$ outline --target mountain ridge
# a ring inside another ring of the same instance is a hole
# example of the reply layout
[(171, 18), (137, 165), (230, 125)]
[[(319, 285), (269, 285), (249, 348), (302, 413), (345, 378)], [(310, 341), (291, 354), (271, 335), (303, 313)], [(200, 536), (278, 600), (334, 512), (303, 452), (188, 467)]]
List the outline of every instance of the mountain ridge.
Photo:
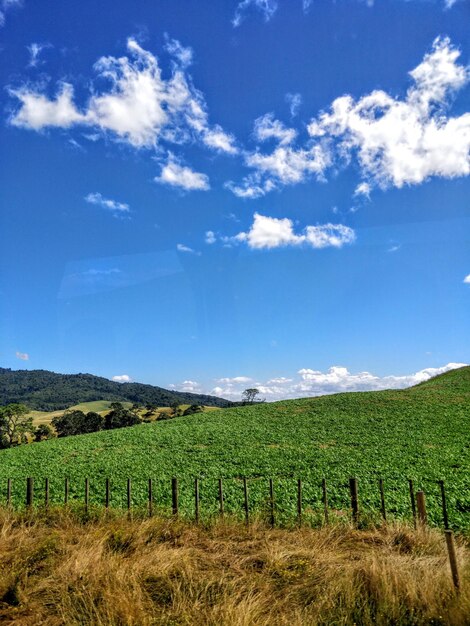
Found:
[(131, 382), (119, 383), (106, 378), (87, 373), (69, 374), (62, 374), (43, 369), (33, 370), (13, 370), (9, 368), (0, 368), (0, 405), (16, 402), (26, 404), (30, 409), (42, 411), (51, 411), (65, 409), (70, 406), (84, 402), (102, 400), (128, 402), (143, 404), (153, 404), (159, 406), (168, 406), (175, 402), (182, 404), (203, 404), (207, 406), (226, 407), (230, 406), (231, 402), (225, 399), (209, 395), (175, 391), (148, 384)]

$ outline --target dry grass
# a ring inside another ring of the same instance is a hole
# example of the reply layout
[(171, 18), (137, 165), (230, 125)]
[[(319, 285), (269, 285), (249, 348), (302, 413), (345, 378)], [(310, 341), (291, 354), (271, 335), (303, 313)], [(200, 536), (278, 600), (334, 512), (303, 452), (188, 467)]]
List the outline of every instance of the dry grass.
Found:
[(415, 531), (403, 525), (358, 531), (344, 525), (322, 529), (272, 530), (257, 524), (249, 528), (235, 522), (218, 522), (204, 528), (190, 523), (159, 518), (131, 521), (119, 516), (84, 521), (76, 514), (62, 510), (28, 515), (4, 511), (0, 512), (0, 623), (26, 626), (55, 625), (129, 625), (292, 626), (325, 624), (366, 626), (374, 624), (438, 624), (461, 625), (470, 624), (470, 588), (469, 551), (463, 540), (459, 540), (458, 551), (463, 582), (460, 595), (455, 594), (452, 586), (443, 535), (435, 531)]

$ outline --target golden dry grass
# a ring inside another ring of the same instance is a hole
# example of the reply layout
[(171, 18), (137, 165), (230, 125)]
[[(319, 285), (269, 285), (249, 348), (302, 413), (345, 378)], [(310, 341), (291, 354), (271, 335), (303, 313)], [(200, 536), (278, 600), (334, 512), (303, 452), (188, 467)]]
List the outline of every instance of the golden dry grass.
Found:
[(374, 624), (437, 624), (461, 625), (470, 624), (470, 591), (469, 550), (462, 538), (457, 544), (463, 586), (458, 596), (453, 590), (443, 535), (436, 531), (415, 531), (406, 526), (392, 525), (370, 530), (356, 530), (345, 525), (315, 529), (273, 530), (257, 524), (248, 528), (237, 522), (217, 522), (204, 527), (181, 521), (159, 518), (132, 521), (116, 514), (85, 521), (78, 514), (61, 510), (28, 515), (0, 510), (0, 623), (24, 626), (55, 625), (130, 625), (291, 626), (329, 624), (366, 626)]

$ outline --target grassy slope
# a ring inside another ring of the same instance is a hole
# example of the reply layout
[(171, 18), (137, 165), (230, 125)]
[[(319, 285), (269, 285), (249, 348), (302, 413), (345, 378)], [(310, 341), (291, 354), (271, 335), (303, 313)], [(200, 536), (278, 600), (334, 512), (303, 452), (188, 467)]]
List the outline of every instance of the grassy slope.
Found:
[[(1, 477), (49, 476), (58, 480), (66, 476), (81, 485), (86, 475), (100, 481), (110, 475), (116, 482), (130, 475), (136, 479), (136, 498), (144, 495), (144, 481), (149, 475), (166, 481), (173, 475), (190, 478), (196, 475), (215, 481), (216, 477), (265, 476), (303, 477), (312, 483), (312, 491), (305, 493), (317, 502), (316, 482), (324, 475), (330, 480), (332, 505), (339, 508), (346, 503), (343, 492), (335, 492), (352, 474), (361, 477), (363, 497), (375, 501), (375, 479), (382, 475), (391, 487), (400, 484), (402, 488), (408, 476), (433, 481), (445, 477), (450, 489), (449, 498), (456, 516), (470, 515), (470, 366), (447, 374), (409, 390), (339, 394), (310, 399), (295, 400), (222, 410), (132, 428), (49, 441), (0, 452)], [(389, 503), (398, 511), (407, 506), (406, 494), (392, 492), (388, 496)], [(292, 496), (286, 492), (283, 497), (287, 502)], [(428, 490), (428, 482), (421, 483)]]

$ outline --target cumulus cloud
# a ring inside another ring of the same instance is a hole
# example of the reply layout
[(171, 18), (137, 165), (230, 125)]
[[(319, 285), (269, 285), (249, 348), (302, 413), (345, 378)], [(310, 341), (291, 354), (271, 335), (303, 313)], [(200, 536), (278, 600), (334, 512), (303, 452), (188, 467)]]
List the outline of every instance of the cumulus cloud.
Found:
[(254, 152), (245, 154), (245, 164), (255, 172), (245, 177), (239, 185), (230, 180), (225, 186), (240, 198), (256, 198), (282, 186), (297, 184), (304, 181), (309, 175), (315, 175), (318, 179), (323, 180), (325, 171), (331, 163), (331, 153), (322, 143), (313, 143), (304, 148), (299, 148), (289, 145), (280, 143), (271, 153), (263, 153), (258, 150)]
[(75, 126), (91, 127), (94, 132), (109, 134), (114, 139), (125, 142), (136, 148), (154, 148), (162, 141), (177, 144), (194, 141), (219, 152), (236, 153), (234, 138), (219, 126), (210, 126), (204, 96), (195, 88), (186, 70), (191, 61), (192, 52), (175, 40), (167, 41), (166, 48), (172, 55), (173, 63), (171, 75), (167, 78), (163, 77), (157, 57), (141, 47), (133, 37), (127, 39), (127, 55), (117, 58), (110, 56), (100, 58), (95, 65), (98, 81), (90, 88), (91, 94), (87, 103), (81, 107), (76, 104), (73, 85), (67, 82), (59, 83), (56, 96), (51, 98), (44, 94), (44, 88), (26, 84), (16, 89), (10, 88), (10, 94), (19, 100), (20, 105), (9, 121), (12, 125), (37, 131), (47, 128), (69, 128)]
[(202, 393), (202, 389), (200, 384), (196, 381), (190, 380), (186, 380), (182, 382), (177, 384), (169, 384), (169, 388), (174, 390), (189, 393)]
[(30, 358), (28, 353), (23, 353), (19, 351), (17, 351), (16, 354), (16, 358), (20, 360), (26, 361), (30, 360), (28, 359)]
[[(424, 369), (408, 375), (390, 375), (381, 377), (368, 372), (352, 373), (344, 366), (334, 366), (324, 372), (308, 368), (301, 368), (297, 373), (297, 377), (280, 377), (271, 379), (265, 382), (257, 381), (252, 386), (258, 388), (261, 394), (271, 401), (290, 398), (309, 397), (342, 392), (363, 391), (375, 391), (387, 389), (402, 389), (425, 381), (435, 376), (466, 365), (462, 363), (449, 363), (441, 367)], [(219, 379), (216, 386), (211, 389), (210, 393), (233, 400), (239, 400), (245, 387), (243, 383), (238, 383), (233, 379)]]
[(277, 0), (241, 0), (238, 4), (232, 22), (233, 26), (236, 27), (240, 26), (248, 10), (253, 9), (260, 11), (267, 23), (274, 15), (278, 7)]
[(112, 380), (116, 382), (122, 383), (131, 382), (131, 380), (132, 380), (130, 376), (126, 374), (121, 374), (123, 375), (117, 375), (112, 377)]
[(166, 163), (162, 165), (161, 171), (160, 175), (154, 178), (155, 182), (189, 191), (197, 190), (206, 191), (210, 189), (209, 179), (207, 175), (194, 171), (189, 167), (183, 165), (171, 154)]
[(128, 214), (130, 212), (130, 208), (128, 204), (119, 202), (114, 200), (105, 198), (101, 193), (97, 192), (93, 192), (84, 197), (85, 201), (90, 204), (96, 205), (109, 211), (116, 217), (118, 217), (124, 214)]
[(307, 245), (316, 248), (334, 247), (339, 248), (346, 244), (352, 244), (355, 240), (355, 233), (350, 227), (340, 224), (326, 224), (314, 226), (306, 226), (300, 234), (295, 232), (293, 222), (288, 218), (273, 218), (255, 213), (253, 223), (249, 231), (239, 233), (233, 237), (221, 238), (227, 243), (238, 243), (243, 242), (253, 249), (270, 249), (279, 247)]
[(376, 90), (355, 101), (351, 96), (342, 96), (333, 102), (329, 111), (312, 120), (308, 128), (311, 137), (328, 138), (337, 142), (336, 149), (339, 154), (348, 158), (355, 155), (364, 176), (381, 187), (392, 185), (399, 188), (406, 184), (418, 184), (433, 176), (449, 178), (468, 175), (470, 171), (470, 112), (457, 117), (450, 117), (445, 114), (452, 95), (468, 83), (470, 77), (469, 68), (458, 64), (460, 51), (453, 47), (448, 38), (436, 38), (431, 50), (410, 74), (413, 82), (404, 99), (395, 98), (381, 90)]
[(470, 284), (470, 274), (465, 277), (463, 282), (466, 284)]
[(210, 245), (216, 242), (216, 236), (214, 232), (210, 230), (205, 232), (205, 242)]
[(328, 110), (311, 119), (307, 127), (309, 138), (300, 144), (294, 130), (287, 128), (270, 113), (256, 120), (254, 137), (261, 143), (268, 139), (276, 139), (276, 145), (271, 152), (263, 152), (259, 146), (253, 151), (244, 152), (245, 165), (252, 170), (240, 183), (229, 181), (225, 186), (240, 198), (257, 198), (283, 186), (298, 184), (313, 176), (324, 181), (327, 170), (333, 167), (346, 167), (356, 159), (363, 178), (353, 195), (368, 198), (374, 185), (383, 188), (420, 184), (432, 177), (452, 178), (470, 175), (470, 112), (453, 117), (448, 113), (453, 97), (469, 83), (470, 69), (459, 63), (460, 51), (450, 43), (449, 38), (441, 37), (434, 41), (430, 52), (425, 55), (421, 63), (409, 73), (412, 83), (403, 98), (395, 97), (382, 90), (375, 90), (357, 99), (347, 94), (335, 99)]

